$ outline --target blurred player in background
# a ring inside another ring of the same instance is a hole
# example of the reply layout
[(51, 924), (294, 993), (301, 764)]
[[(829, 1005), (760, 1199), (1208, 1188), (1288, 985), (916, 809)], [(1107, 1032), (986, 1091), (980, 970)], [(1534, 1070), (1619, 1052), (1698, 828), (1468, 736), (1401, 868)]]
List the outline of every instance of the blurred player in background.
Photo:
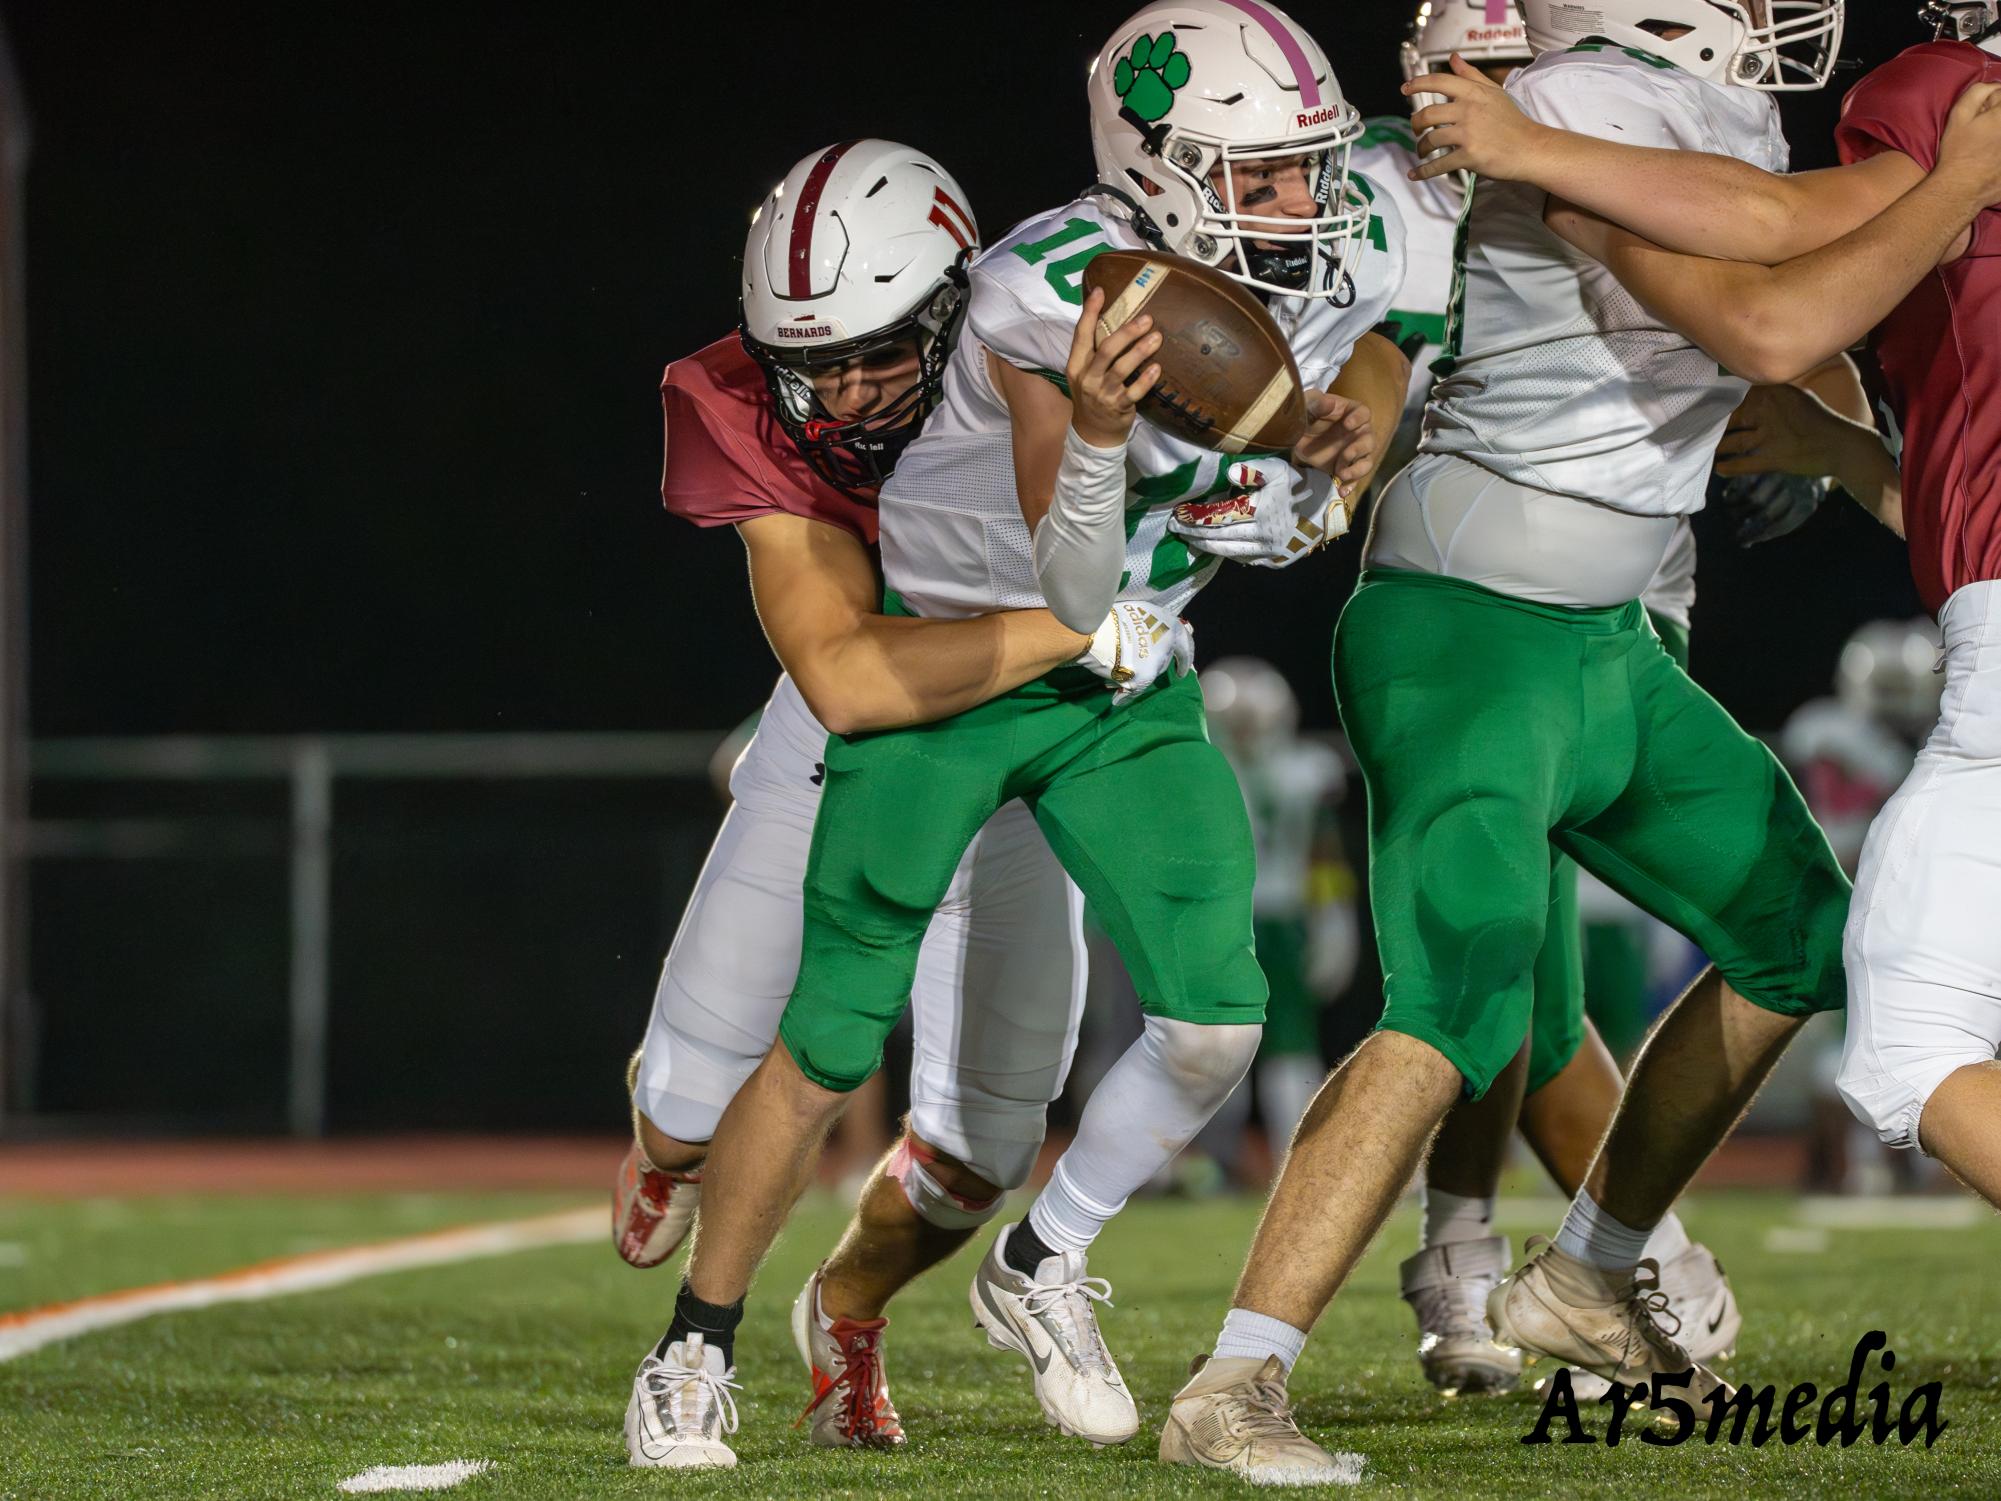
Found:
[[(1869, 827), (1912, 769), (1918, 750), (1938, 719), (1943, 677), (1935, 670), (1940, 656), (1940, 637), (1933, 622), (1880, 620), (1863, 625), (1844, 646), (1838, 662), (1834, 695), (1806, 703), (1786, 721), (1779, 744), (1843, 868), (1853, 875), (1858, 869)], [(1866, 1137), (1860, 1150), (1852, 1149), (1849, 1138), (1863, 1130), (1842, 1101), (1837, 1084), (1844, 1028), (1833, 1018), (1809, 1028), (1813, 1059), (1807, 1190), (1820, 1192), (1883, 1191), (1900, 1176), (1909, 1187), (1909, 1156), (1890, 1153), (1887, 1171), (1877, 1165)]]
[(1346, 790), (1346, 770), (1334, 749), (1299, 735), (1297, 697), (1277, 669), (1259, 659), (1231, 656), (1202, 669), (1201, 680), (1211, 736), (1236, 772), (1249, 812), (1257, 865), (1253, 899), (1255, 948), (1270, 989), (1263, 1037), (1252, 1074), (1198, 1140), (1238, 1178), (1237, 1149), (1253, 1091), (1274, 1159), (1279, 1157), (1325, 1072), (1320, 1036), (1320, 1010), (1348, 990), (1359, 957), (1355, 875), (1341, 847), (1337, 815)]
[[(1345, 527), (1345, 499), (1366, 482), (1400, 404), (1408, 369), (1394, 347), (1369, 332), (1387, 311), (1402, 271), (1400, 225), (1349, 186), (1346, 152), (1360, 128), (1317, 44), (1290, 20), (1256, 0), (1180, 0), (1129, 17), (1100, 56), (1086, 89), (1101, 186), (1018, 227), (974, 263), (969, 330), (947, 372), (944, 401), (883, 492), (885, 585), (897, 609), (931, 623), (1046, 602), (1062, 622), (1097, 622), (1108, 608), (1152, 611), (1161, 637), (1141, 644), (1162, 657), (1180, 612), (1229, 556), (1277, 565), (1303, 556)], [(805, 954), (776, 1048), (726, 1112), (709, 1159), (710, 1183), (729, 1189), (703, 1219), (678, 1320), (738, 1319), (755, 1268), (811, 1171), (816, 1145), (853, 1090), (880, 1066), (882, 1039), (906, 1003), (918, 936), (968, 838), (1006, 793), (1022, 795), (1117, 942), (1148, 1014), (1145, 1032), (1091, 1095), (1074, 1141), (1027, 1217), (1002, 1231), (973, 1279), (973, 1314), (992, 1342), (1024, 1357), (1045, 1415), (1066, 1432), (1103, 1444), (1131, 1437), (1138, 1413), (1096, 1324), (1108, 1285), (1085, 1270), (1088, 1247), (1130, 1196), (1185, 1146), (1241, 1079), (1257, 1049), (1267, 989), (1251, 948), (1253, 857), (1241, 792), (1207, 735), (1195, 676), (1179, 671), (1113, 696), (1072, 673), (1056, 672), (936, 726), (829, 741), (826, 792), (809, 871)], [(1135, 405), (1158, 377), (1158, 338), (1144, 316), (1101, 334), (1102, 294), (1082, 289), (1083, 268), (1105, 249), (1151, 247), (1197, 255), (1264, 295), (1299, 364), (1314, 421), (1292, 457), (1215, 454), (1135, 420)], [(1222, 525), (1192, 502), (1234, 498)]]
[[(965, 268), (978, 239), (963, 191), (931, 157), (888, 141), (847, 141), (801, 160), (759, 210), (746, 245), (742, 330), (669, 367), (661, 390), (667, 430), (662, 495), (668, 510), (704, 526), (735, 524), (746, 545), (758, 615), (785, 671), (729, 781), (734, 799), (663, 967), (650, 1026), (629, 1078), (636, 1132), (613, 1206), (617, 1250), (635, 1266), (657, 1266), (675, 1252), (693, 1220), (710, 1142), (725, 1107), (771, 1046), (800, 962), (804, 874), (821, 795), (829, 726), (848, 733), (948, 716), (1078, 658), (1105, 672), (1091, 642), (1039, 608), (952, 622), (881, 615), (875, 495), (935, 404), (965, 308)], [(1061, 1090), (1084, 982), (1078, 898), (1024, 806), (1010, 802), (972, 840), (924, 937), (914, 980), (913, 1107), (905, 1133), (865, 1188), (856, 1222), (795, 1309), (795, 1332), (813, 1380), (813, 1442), (881, 1447), (903, 1439), (882, 1367), (880, 1304), (919, 1271), (956, 1249), (1034, 1162), (1045, 1104)], [(734, 1463), (722, 1434), (733, 1425), (730, 1339), (677, 1325), (639, 1366), (625, 1425), (632, 1464), (673, 1467)], [(831, 1321), (817, 1307), (822, 1285), (843, 1278), (874, 1304), (867, 1317)]]
[[(1853, 1109), (1893, 1146), (1921, 1145), (1993, 1202), (2001, 1202), (2001, 1068), (1993, 1056), (2001, 1037), (2001, 963), (1991, 922), (1994, 691), (1982, 674), (1983, 644), (2001, 636), (1990, 601), (2001, 566), (1995, 475), (2001, 435), (1997, 225), (1988, 178), (2001, 163), (1996, 85), (2001, 78), (2001, 12), (1991, 0), (1935, 0), (1922, 8), (1937, 37), (1876, 70), (1848, 96), (1837, 136), (1843, 167), (1782, 178), (1714, 158), (1679, 158), (1536, 127), (1470, 77), (1457, 80), (1453, 110), (1433, 112), (1458, 165), (1522, 178), (1669, 248), (1744, 259), (1689, 278), (1684, 297), (1740, 299), (1760, 339), (1789, 341), (1832, 309), (1846, 310), (1856, 283), (1828, 274), (1843, 249), (1897, 240), (1896, 219), (1931, 214), (1932, 230), (1881, 261), (1861, 286), (1900, 294), (1873, 341), (1903, 445), (1900, 506), (1920, 595), (1940, 616), (1948, 674), (1941, 721), (1865, 850), (1848, 941), (1851, 1016), (1840, 1088)], [(1805, 268), (1823, 292), (1810, 317), (1783, 328), (1770, 297)]]

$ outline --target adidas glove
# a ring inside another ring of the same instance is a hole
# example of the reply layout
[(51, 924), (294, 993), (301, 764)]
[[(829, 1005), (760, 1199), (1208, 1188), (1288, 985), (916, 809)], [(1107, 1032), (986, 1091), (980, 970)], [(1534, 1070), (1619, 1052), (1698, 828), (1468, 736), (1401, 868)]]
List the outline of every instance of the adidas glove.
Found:
[(1123, 703), (1150, 688), (1172, 666), (1179, 675), (1193, 669), (1193, 627), (1184, 620), (1160, 614), (1143, 602), (1121, 601), (1114, 604), (1084, 653), (1074, 660), (1116, 688), (1115, 703)]
[(1349, 512), (1327, 475), (1312, 470), (1301, 472), (1279, 459), (1232, 465), (1228, 477), (1233, 489), (1219, 499), (1187, 502), (1176, 507), (1167, 529), (1201, 552), (1259, 566), (1285, 567), (1349, 530)]

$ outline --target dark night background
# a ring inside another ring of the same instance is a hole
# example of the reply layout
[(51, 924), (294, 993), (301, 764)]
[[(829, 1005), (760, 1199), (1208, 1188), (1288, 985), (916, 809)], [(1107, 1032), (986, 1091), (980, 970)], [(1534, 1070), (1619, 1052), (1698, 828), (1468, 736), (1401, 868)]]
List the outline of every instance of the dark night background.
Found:
[[(762, 700), (774, 671), (750, 608), (737, 540), (668, 521), (657, 506), (659, 368), (733, 322), (738, 258), (749, 212), (793, 159), (830, 140), (870, 133), (917, 143), (958, 175), (989, 234), (1066, 198), (1092, 176), (1082, 88), (1086, 63), (1127, 4), (1005, 6), (975, 29), (937, 5), (857, 5), (828, 25), (825, 6), (539, 8), (11, 5), (4, 6), (34, 120), (28, 181), (34, 725), (37, 733), (727, 726)], [(1753, 728), (1768, 728), (1823, 686), (1845, 630), (1876, 614), (1914, 609), (1896, 544), (1846, 506), (1830, 506), (1802, 538), (1743, 557), (1706, 535), (1696, 633), (1698, 675)], [(1358, 549), (1286, 575), (1235, 571), (1197, 606), (1204, 655), (1250, 650), (1286, 668), (1315, 723), (1332, 723), (1324, 651)], [(1397, 109), (1395, 48), (1411, 7), (1393, 0), (1298, 5), (1365, 113)], [(1851, 53), (1873, 61), (1920, 37), (1912, 4), (1865, 0), (1851, 19)], [(1824, 162), (1833, 97), (1788, 101), (1798, 160)]]
[[(776, 670), (755, 624), (736, 537), (670, 522), (657, 506), (659, 370), (734, 323), (738, 255), (750, 211), (793, 159), (849, 135), (899, 137), (935, 154), (959, 177), (990, 237), (1092, 179), (1083, 90), (1086, 62), (1129, 4), (642, 7), (107, 5), (0, 0), (33, 120), (28, 212), (32, 715), (37, 736), (394, 730), (722, 729), (762, 702)], [(499, 1119), (616, 1122), (606, 1111), (519, 1105), (629, 1048), (680, 899), (713, 823), (713, 804), (681, 785), (671, 832), (652, 791), (522, 788), (501, 819), (450, 787), (342, 789), (336, 964), (335, 1122), (458, 1120), (476, 1111), (436, 1077), (465, 1069), (470, 1024)], [(44, 1109), (276, 1110), (283, 1045), (283, 864), (208, 861), (186, 867), (78, 862), (36, 870), (33, 984), (39, 996)], [(1750, 728), (1768, 730), (1827, 685), (1842, 638), (1864, 619), (1917, 612), (1899, 543), (1840, 501), (1793, 539), (1747, 554), (1704, 526), (1694, 671)], [(1205, 658), (1248, 651), (1279, 663), (1299, 690), (1309, 726), (1333, 724), (1325, 652), (1360, 551), (1353, 544), (1284, 574), (1230, 569), (1195, 608)], [(1398, 0), (1295, 5), (1365, 113), (1401, 111), (1395, 49), (1412, 8)], [(1914, 0), (1852, 5), (1849, 52), (1871, 64), (1922, 38)], [(1785, 103), (1798, 165), (1823, 165), (1838, 87)], [(530, 1013), (584, 995), (568, 1060)], [(119, 1010), (128, 1033), (112, 1057), (101, 1033), (63, 1030)], [(159, 882), (170, 873), (203, 911), (165, 916)], [(430, 886), (428, 902), (382, 884), (387, 868)], [(240, 808), (212, 792), (203, 809), (269, 817), (283, 802)]]

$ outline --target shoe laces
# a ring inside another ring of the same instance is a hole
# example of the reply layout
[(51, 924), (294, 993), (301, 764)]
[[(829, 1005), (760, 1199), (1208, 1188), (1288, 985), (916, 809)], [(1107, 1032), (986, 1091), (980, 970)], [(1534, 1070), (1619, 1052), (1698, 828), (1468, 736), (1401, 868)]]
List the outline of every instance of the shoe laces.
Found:
[(1486, 1296), (1491, 1284), (1470, 1278), (1459, 1278), (1414, 1292), (1412, 1300), (1422, 1330), (1428, 1334), (1487, 1340), (1492, 1337), (1485, 1313)]
[(1641, 1341), (1657, 1348), (1671, 1345), (1680, 1350), (1678, 1336), (1682, 1326), (1681, 1318), (1673, 1311), (1668, 1294), (1661, 1290), (1658, 1263), (1647, 1258), (1636, 1267), (1633, 1279), (1625, 1294), (1625, 1302), (1634, 1319), (1635, 1333)]
[(1299, 1430), (1291, 1412), (1287, 1390), (1281, 1381), (1253, 1376), (1247, 1384), (1248, 1390), (1242, 1407), (1233, 1412), (1232, 1431), (1240, 1438), (1272, 1437), (1291, 1438), (1299, 1436)]
[(644, 1394), (662, 1405), (677, 1433), (688, 1431), (683, 1419), (684, 1403), (675, 1399), (693, 1391), (692, 1415), (694, 1427), (698, 1430), (704, 1426), (707, 1413), (711, 1410), (719, 1412), (721, 1432), (732, 1434), (738, 1430), (738, 1416), (733, 1392), (740, 1390), (740, 1383), (712, 1372), (707, 1366), (691, 1367), (673, 1363), (660, 1356), (648, 1355), (640, 1367), (639, 1381)]
[(837, 1425), (848, 1438), (876, 1435), (884, 1430), (879, 1421), (885, 1383), (882, 1369), (881, 1328), (856, 1330), (839, 1340), (844, 1366), (814, 1397), (794, 1425), (799, 1427), (837, 1391), (843, 1392)]
[(1054, 1318), (1072, 1350), (1079, 1369), (1108, 1366), (1109, 1359), (1097, 1327), (1092, 1300), (1113, 1308), (1111, 1283), (1102, 1277), (1083, 1276), (1060, 1282), (1034, 1282), (1022, 1297), (1023, 1307), (1031, 1316), (1047, 1314)]

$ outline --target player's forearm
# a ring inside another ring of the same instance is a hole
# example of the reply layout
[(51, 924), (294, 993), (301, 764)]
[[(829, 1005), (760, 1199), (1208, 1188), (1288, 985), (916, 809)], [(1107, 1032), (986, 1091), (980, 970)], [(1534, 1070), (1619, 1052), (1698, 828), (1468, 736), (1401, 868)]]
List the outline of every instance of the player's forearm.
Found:
[(1374, 458), (1367, 473), (1343, 487), (1344, 497), (1360, 496), (1380, 473), (1400, 421), (1409, 386), (1410, 362), (1390, 341), (1374, 334), (1363, 337), (1331, 387), (1330, 393), (1361, 404), (1369, 410), (1372, 428), (1378, 439)]
[(1829, 442), (1830, 476), (1837, 485), (1882, 524), (1901, 537), (1905, 536), (1900, 475), (1897, 463), (1875, 428), (1844, 421)]
[(829, 640), (792, 672), (808, 704), (830, 733), (849, 734), (926, 723), (966, 711), (1074, 659), (1089, 645), (1090, 637), (1065, 628), (1048, 610), (1009, 611), (967, 620), (941, 621), (874, 615), (860, 617), (851, 630)]
[(1547, 126), (1538, 126), (1534, 148), (1498, 175), (1527, 182), (1674, 251), (1723, 259), (1772, 265), (1824, 244), (1826, 233), (1814, 239), (1804, 221), (1799, 180), (1770, 174), (1742, 161), (1718, 155), (1617, 143)]
[(1788, 383), (1844, 350), (1861, 342), (1942, 259), (1980, 209), (1956, 181), (1934, 173), (1898, 200), (1889, 210), (1829, 245), (1763, 271), (1748, 266), (1747, 294), (1740, 303), (1717, 310), (1729, 330), (1730, 353), (1718, 357), (1739, 374), (1758, 382)]
[(1112, 447), (1096, 445), (1071, 427), (1066, 433), (1049, 508), (1034, 525), (1033, 558), (1043, 596), (1058, 621), (1077, 630), (1095, 630), (1110, 609), (1124, 571), (1125, 443)]

